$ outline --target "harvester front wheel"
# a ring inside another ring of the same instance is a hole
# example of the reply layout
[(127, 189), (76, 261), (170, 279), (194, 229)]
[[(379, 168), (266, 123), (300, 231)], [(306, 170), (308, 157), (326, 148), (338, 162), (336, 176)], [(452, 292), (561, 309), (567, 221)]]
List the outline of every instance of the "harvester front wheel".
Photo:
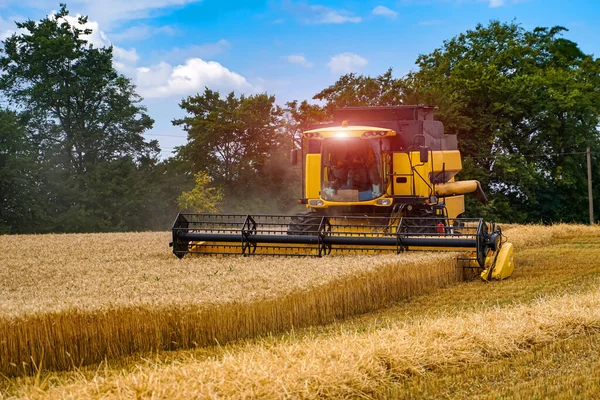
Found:
[(300, 213), (296, 215), (291, 217), (290, 223), (288, 226), (287, 235), (317, 235), (318, 233), (322, 217), (320, 216), (316, 216), (314, 212), (310, 212), (306, 213)]
[(448, 226), (448, 222), (447, 218), (443, 217), (436, 218), (434, 211), (431, 209), (415, 209), (404, 215), (408, 218), (404, 222), (404, 226), (403, 233), (416, 234), (426, 234), (449, 233), (448, 230), (453, 228)]

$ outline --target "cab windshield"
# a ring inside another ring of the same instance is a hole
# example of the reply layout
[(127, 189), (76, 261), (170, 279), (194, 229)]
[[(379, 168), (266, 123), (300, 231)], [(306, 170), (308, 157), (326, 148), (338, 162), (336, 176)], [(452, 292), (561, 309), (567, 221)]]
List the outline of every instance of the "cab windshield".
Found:
[(384, 181), (382, 157), (381, 158), (382, 148), (387, 145), (387, 139), (335, 138), (323, 140), (322, 155), (322, 173), (321, 196), (324, 200), (344, 202), (366, 201), (380, 197), (384, 190)]

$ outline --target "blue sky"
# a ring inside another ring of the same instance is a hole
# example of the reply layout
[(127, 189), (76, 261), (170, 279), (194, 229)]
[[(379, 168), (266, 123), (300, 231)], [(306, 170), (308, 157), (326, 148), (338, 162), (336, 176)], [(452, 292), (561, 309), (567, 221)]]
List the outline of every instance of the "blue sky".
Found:
[[(88, 15), (93, 33), (89, 40), (97, 45), (113, 45), (115, 49), (115, 68), (132, 79), (156, 123), (147, 138), (159, 139), (165, 158), (173, 147), (185, 143), (185, 133), (178, 127), (172, 127), (170, 120), (184, 116), (178, 104), (182, 98), (203, 91), (204, 86), (225, 93), (232, 91), (249, 94), (264, 92), (275, 95), (279, 104), (296, 99), (308, 99), (337, 80), (340, 75), (349, 72), (377, 75), (392, 67), (396, 76), (401, 76), (414, 69), (417, 56), (441, 46), (443, 41), (489, 20), (516, 21), (526, 28), (560, 25), (569, 29), (565, 37), (578, 43), (584, 52), (598, 56), (600, 52), (600, 0), (410, 0), (342, 1), (310, 0), (304, 1), (160, 0), (76, 0), (67, 4), (72, 16), (79, 14)], [(42, 18), (58, 8), (58, 1), (36, 0), (0, 0), (0, 40), (15, 31), (14, 21)]]

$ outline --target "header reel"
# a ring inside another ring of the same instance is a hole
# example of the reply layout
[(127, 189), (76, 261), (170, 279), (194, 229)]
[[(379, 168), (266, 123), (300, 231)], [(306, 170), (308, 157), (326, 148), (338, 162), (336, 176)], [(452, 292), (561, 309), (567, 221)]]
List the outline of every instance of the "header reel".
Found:
[(398, 253), (406, 251), (454, 251), (469, 255), (457, 258), (467, 270), (482, 270), (482, 279), (503, 278), (512, 274), (512, 245), (503, 243), (501, 229), (493, 224), (485, 223), (482, 219), (466, 218), (451, 219), (442, 217), (424, 218), (377, 216), (326, 216), (315, 213), (298, 215), (178, 214), (172, 228), (172, 242), (173, 252), (179, 259), (189, 254), (200, 255), (231, 255), (314, 256), (318, 257), (337, 254), (363, 254)]

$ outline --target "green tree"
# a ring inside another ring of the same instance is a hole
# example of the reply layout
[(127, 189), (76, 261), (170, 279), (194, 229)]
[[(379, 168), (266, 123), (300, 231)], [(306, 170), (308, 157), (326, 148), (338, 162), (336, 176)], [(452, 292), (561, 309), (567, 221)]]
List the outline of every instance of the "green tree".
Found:
[(255, 165), (263, 163), (269, 151), (276, 144), (276, 130), (278, 118), (281, 112), (275, 104), (275, 97), (264, 94), (237, 97), (234, 92), (229, 93), (225, 98), (221, 98), (220, 93), (206, 88), (202, 95), (191, 96), (181, 102), (180, 107), (187, 112), (188, 116), (173, 121), (174, 125), (183, 127), (188, 133), (188, 143), (180, 149), (180, 154), (193, 164), (193, 173), (204, 170), (219, 184), (229, 187), (238, 184), (255, 172)]
[(210, 187), (211, 179), (206, 172), (200, 171), (195, 176), (195, 186), (192, 190), (184, 192), (177, 198), (177, 203), (180, 209), (188, 212), (205, 213), (214, 213), (220, 210), (223, 193), (220, 188)]
[[(37, 218), (27, 225), (27, 232), (44, 232), (49, 230), (59, 232), (147, 229), (154, 224), (156, 212), (152, 199), (172, 185), (168, 183), (163, 186), (155, 171), (159, 165), (156, 159), (158, 148), (157, 141), (146, 142), (142, 135), (153, 123), (129, 79), (118, 73), (113, 66), (113, 47), (96, 48), (87, 42), (87, 36), (93, 33), (88, 29), (80, 29), (87, 23), (87, 17), (80, 17), (77, 24), (69, 24), (67, 7), (62, 4), (58, 13), (36, 22), (31, 20), (17, 23), (20, 32), (4, 40), (0, 53), (0, 92), (12, 108), (21, 111), (22, 119), (27, 122), (27, 142), (35, 164), (36, 175), (25, 175), (36, 181), (33, 186), (41, 196), (37, 201), (43, 204), (43, 218)], [(6, 190), (6, 201), (16, 204), (29, 204), (22, 201), (24, 193)], [(11, 155), (23, 158), (18, 149), (11, 149)], [(171, 207), (175, 209), (175, 195), (171, 194)], [(37, 209), (27, 207), (29, 214)]]
[[(79, 28), (68, 23), (65, 18), (70, 14), (63, 3), (56, 15), (47, 17), (38, 22), (30, 20), (15, 25), (24, 31), (6, 39), (0, 52), (0, 91), (13, 105), (28, 112), (36, 123), (40, 142), (59, 143), (61, 164), (79, 174), (86, 172), (102, 162), (126, 156), (141, 157), (158, 150), (156, 141), (147, 143), (141, 133), (152, 127), (153, 121), (146, 113), (132, 83), (114, 69), (112, 48), (95, 48), (87, 42), (86, 35), (91, 34), (91, 30)], [(80, 17), (78, 21), (81, 25), (87, 23), (87, 17)]]
[(517, 222), (565, 220), (586, 221), (585, 157), (581, 153), (588, 144), (598, 149), (598, 129), (600, 110), (600, 61), (582, 52), (575, 43), (560, 37), (566, 29), (561, 27), (541, 28), (528, 31), (517, 24), (493, 21), (487, 26), (480, 25), (447, 41), (432, 53), (420, 56), (416, 62), (420, 69), (405, 78), (405, 97), (417, 102), (428, 97), (446, 98), (446, 102), (440, 104), (441, 114), (453, 122), (446, 124), (446, 129), (459, 135), (459, 146), (466, 160), (462, 178), (479, 178), (492, 196), (492, 206), (486, 210), (472, 208), (474, 215), (492, 211), (500, 219)]
[(403, 86), (404, 82), (393, 77), (391, 67), (385, 73), (376, 77), (372, 77), (350, 73), (342, 76), (332, 85), (318, 93), (312, 98), (326, 102), (324, 108), (329, 116), (332, 116), (333, 109), (337, 108), (363, 106), (392, 106), (401, 104), (404, 90)]
[[(232, 92), (223, 98), (219, 93), (206, 88), (202, 95), (191, 96), (181, 102), (180, 106), (187, 112), (187, 116), (173, 121), (173, 125), (182, 126), (188, 133), (188, 143), (179, 149), (177, 156), (188, 162), (192, 172), (205, 171), (212, 180), (215, 187), (222, 187), (224, 195), (224, 208), (229, 211), (250, 212), (257, 209), (258, 204), (270, 197), (270, 190), (277, 191), (269, 177), (274, 175), (265, 172), (265, 168), (273, 159), (273, 155), (285, 151), (283, 143), (287, 140), (281, 129), (282, 110), (275, 103), (275, 98), (266, 94), (260, 94), (248, 96), (237, 96)], [(288, 169), (289, 163), (278, 167)]]
[(25, 233), (30, 232), (33, 226), (42, 226), (45, 221), (45, 212), (40, 189), (41, 170), (36, 161), (36, 148), (32, 142), (25, 125), (16, 113), (5, 110), (0, 110), (0, 222), (0, 233)]
[[(600, 151), (600, 140), (598, 131), (600, 108), (600, 60), (584, 54), (575, 43), (560, 37), (566, 31), (563, 27), (538, 28), (528, 32), (516, 23), (490, 22), (487, 26), (481, 25), (444, 42), (442, 46), (431, 53), (419, 56), (417, 62), (418, 70), (400, 79), (394, 79), (390, 70), (378, 77), (348, 74), (313, 97), (324, 102), (319, 120), (329, 119), (334, 108), (352, 106), (379, 106), (409, 104), (429, 104), (438, 106), (435, 117), (444, 123), (446, 133), (457, 134), (464, 161), (460, 178), (480, 180), (492, 201), (485, 208), (467, 196), (468, 214), (514, 222), (537, 221), (587, 221), (587, 199), (584, 149), (589, 144), (595, 152)], [(309, 109), (292, 114), (298, 123), (315, 117), (316, 111)], [(599, 198), (600, 191), (597, 187), (595, 198)]]
[(331, 114), (327, 112), (326, 108), (320, 106), (316, 104), (309, 104), (306, 100), (299, 102), (295, 100), (286, 103), (280, 124), (280, 130), (290, 143), (294, 145), (293, 147), (298, 148), (301, 146), (302, 134), (305, 131), (310, 129), (312, 124), (323, 122), (331, 118)]

